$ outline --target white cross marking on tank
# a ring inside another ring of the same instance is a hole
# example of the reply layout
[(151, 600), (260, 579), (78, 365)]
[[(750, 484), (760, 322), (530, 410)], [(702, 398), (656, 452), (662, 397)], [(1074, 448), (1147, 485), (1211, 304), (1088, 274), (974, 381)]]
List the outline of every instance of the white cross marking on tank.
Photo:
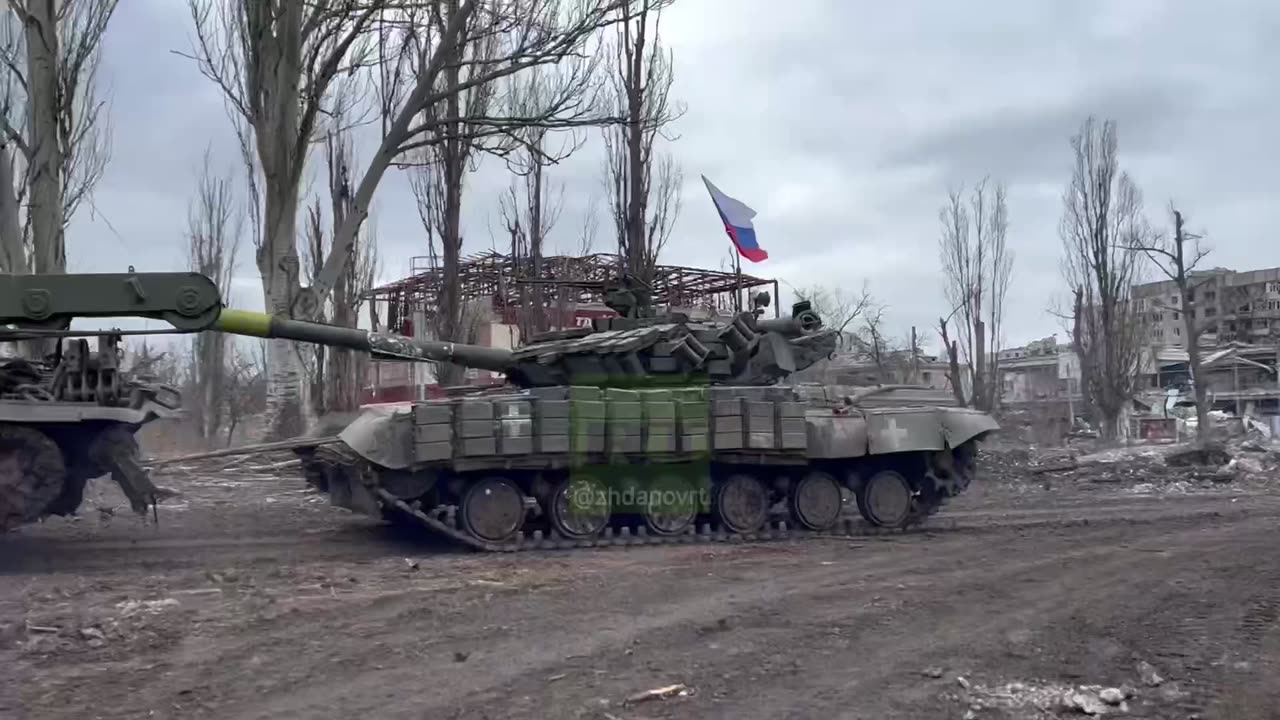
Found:
[(908, 434), (908, 430), (904, 428), (900, 428), (897, 423), (895, 418), (890, 418), (885, 428), (880, 431), (881, 436), (883, 437), (890, 448), (896, 450), (899, 446), (901, 442)]

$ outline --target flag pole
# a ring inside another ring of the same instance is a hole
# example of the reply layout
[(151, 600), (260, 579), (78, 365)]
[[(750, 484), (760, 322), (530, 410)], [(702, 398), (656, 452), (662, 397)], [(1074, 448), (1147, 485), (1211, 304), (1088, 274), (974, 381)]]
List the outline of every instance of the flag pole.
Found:
[(731, 241), (735, 262), (735, 312), (742, 312), (743, 307), (741, 294), (742, 286), (741, 261), (741, 255)]

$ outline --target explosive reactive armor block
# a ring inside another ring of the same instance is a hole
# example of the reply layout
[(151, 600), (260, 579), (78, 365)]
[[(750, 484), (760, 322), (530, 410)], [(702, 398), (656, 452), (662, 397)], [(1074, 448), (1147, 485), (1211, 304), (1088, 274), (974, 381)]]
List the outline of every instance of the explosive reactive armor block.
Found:
[(774, 388), (713, 388), (629, 389), (570, 386), (533, 389), (517, 394), (477, 398), (429, 400), (413, 407), (415, 458), (417, 462), (438, 462), (458, 458), (580, 453), (610, 455), (696, 454), (708, 451), (797, 450), (805, 449), (804, 406), (790, 394)]

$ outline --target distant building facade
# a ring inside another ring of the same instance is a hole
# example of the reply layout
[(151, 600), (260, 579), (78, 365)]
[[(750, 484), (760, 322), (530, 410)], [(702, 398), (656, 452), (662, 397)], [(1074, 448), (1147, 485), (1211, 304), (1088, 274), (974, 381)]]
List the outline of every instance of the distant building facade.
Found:
[(1240, 272), (1222, 268), (1192, 272), (1194, 288), (1191, 299), (1194, 307), (1184, 308), (1175, 282), (1171, 280), (1134, 285), (1133, 297), (1150, 330), (1149, 342), (1157, 346), (1186, 347), (1184, 313), (1190, 313), (1198, 324), (1206, 327), (1200, 343), (1207, 346), (1233, 342), (1268, 345), (1280, 344), (1280, 268), (1274, 268)]

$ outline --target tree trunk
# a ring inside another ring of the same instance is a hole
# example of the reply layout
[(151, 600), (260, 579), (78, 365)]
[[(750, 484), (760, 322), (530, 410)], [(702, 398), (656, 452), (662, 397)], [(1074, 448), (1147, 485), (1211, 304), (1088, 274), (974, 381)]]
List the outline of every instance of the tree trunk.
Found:
[(1212, 439), (1212, 428), (1209, 420), (1206, 382), (1201, 369), (1201, 354), (1198, 345), (1198, 338), (1193, 334), (1195, 321), (1189, 313), (1183, 313), (1186, 320), (1186, 334), (1189, 339), (1188, 344), (1188, 357), (1196, 409), (1197, 425), (1197, 441), (1203, 445)]
[[(441, 230), (444, 281), (439, 305), (440, 319), (440, 339), (457, 342), (467, 340), (459, 336), (463, 317), (460, 276), (460, 261), (463, 239), (461, 235), (461, 214), (464, 176), (468, 146), (460, 137), (463, 128), (457, 122), (447, 125), (448, 138), (444, 140), (443, 166), (444, 178), (444, 226)], [(463, 381), (466, 368), (453, 364), (439, 364), (438, 379), (441, 385), (456, 385)], [(453, 93), (446, 100), (446, 117), (456, 118), (461, 116), (461, 101), (458, 93)], [(460, 80), (460, 69), (454, 64), (445, 70), (446, 87), (456, 87)], [(456, 6), (450, 4), (450, 12)]]
[(55, 3), (47, 1), (28, 3), (30, 19), (25, 28), (28, 66), (28, 146), (31, 150), (30, 216), (33, 254), (31, 266), (35, 273), (64, 273), (66, 268), (62, 195), (63, 152), (58, 136), (60, 98), (58, 60), (60, 52)]
[[(544, 166), (540, 155), (530, 155), (534, 161), (532, 172), (532, 182), (529, 194), (530, 225), (529, 232), (529, 257), (531, 274), (534, 279), (541, 279), (542, 265), (544, 223), (543, 212), (543, 192)], [(542, 285), (535, 283), (532, 288), (532, 329), (536, 332), (541, 332), (547, 329), (545, 301)], [(540, 135), (536, 147), (540, 152), (542, 144)], [(528, 337), (521, 340), (527, 341)]]
[(0, 145), (0, 272), (17, 274), (29, 272), (23, 242), (19, 204), (16, 194), (15, 160), (18, 150), (11, 145)]
[[(358, 405), (359, 389), (357, 382), (355, 359), (351, 350), (343, 348), (330, 348), (327, 355), (324, 375), (326, 382), (323, 390), (323, 406), (327, 412), (345, 412), (355, 410)], [(351, 287), (352, 271), (342, 275), (334, 286), (334, 324), (344, 327), (356, 327), (357, 321), (352, 295), (355, 293)]]
[[(60, 50), (55, 6), (53, 2), (42, 1), (28, 4), (29, 17), (24, 27), (27, 56), (27, 146), (30, 150), (28, 215), (31, 229), (31, 253), (28, 266), (35, 273), (64, 273), (66, 269), (63, 202), (62, 193), (63, 152), (59, 139), (59, 110), (60, 100), (58, 66)], [(38, 359), (52, 353), (58, 345), (58, 340), (31, 340), (26, 343), (28, 356)]]
[(628, 159), (628, 181), (627, 220), (626, 228), (629, 270), (645, 283), (652, 282), (648, 265), (645, 226), (645, 210), (648, 183), (649, 179), (645, 159), (643, 111), (645, 103), (645, 48), (647, 37), (647, 7), (640, 14), (636, 23), (636, 35), (630, 59), (630, 82), (627, 87), (628, 123), (627, 147)]
[(948, 358), (950, 382), (954, 398), (960, 407), (967, 407), (968, 403), (965, 398), (962, 380), (957, 342), (949, 338), (946, 320), (940, 318), (940, 331)]
[(985, 323), (980, 319), (981, 315), (976, 315), (973, 328), (975, 349), (974, 354), (974, 366), (971, 370), (973, 379), (973, 386), (971, 393), (974, 408), (986, 412), (990, 411), (991, 405), (991, 387), (994, 383), (994, 378), (990, 377), (987, 366), (985, 328)]
[[(265, 221), (267, 225), (264, 247), (259, 253), (259, 269), (263, 278), (266, 309), (272, 314), (288, 318), (293, 298), (300, 286), (298, 275), (298, 256), (295, 241), (298, 188), (296, 184), (289, 187), (271, 187), (265, 195)], [(268, 442), (296, 437), (304, 432), (302, 400), (302, 371), (296, 343), (285, 340), (274, 339), (269, 341), (267, 358), (268, 362), (266, 415), (263, 440)]]
[(1101, 410), (1100, 425), (1100, 434), (1102, 439), (1106, 441), (1113, 442), (1119, 439), (1119, 426), (1120, 412), (1109, 412), (1105, 410)]

